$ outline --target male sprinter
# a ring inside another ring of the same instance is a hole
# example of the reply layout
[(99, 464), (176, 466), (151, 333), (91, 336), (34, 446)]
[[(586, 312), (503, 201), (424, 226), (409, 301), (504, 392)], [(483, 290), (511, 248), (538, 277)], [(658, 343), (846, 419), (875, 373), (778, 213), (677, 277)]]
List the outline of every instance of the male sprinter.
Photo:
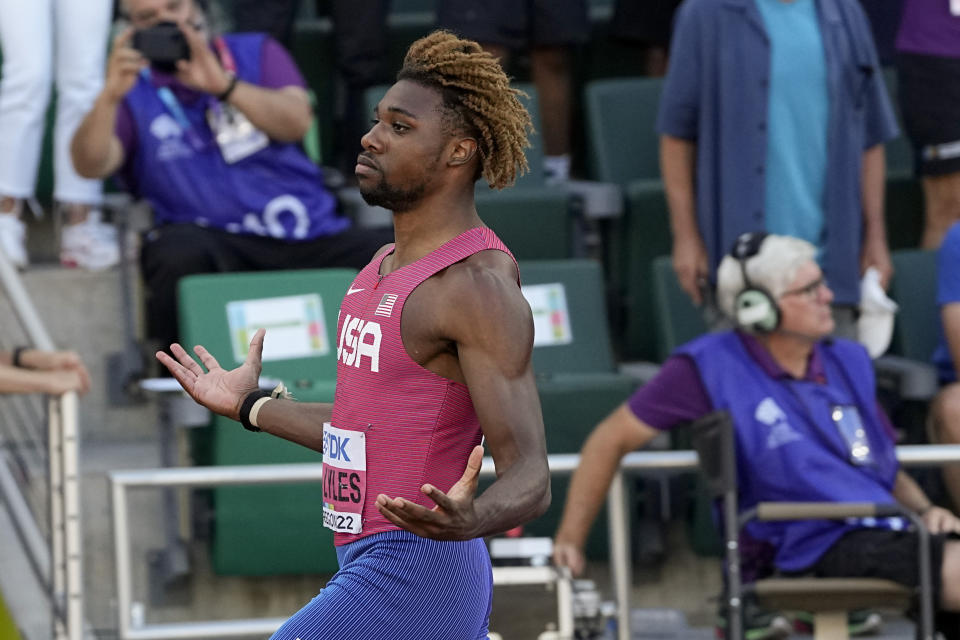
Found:
[[(492, 587), (491, 564), (481, 537), (506, 530), (540, 515), (549, 506), (550, 492), (542, 419), (531, 364), (533, 328), (530, 310), (520, 292), (516, 261), (474, 210), (474, 187), (481, 174), (493, 188), (507, 187), (527, 164), (523, 153), (531, 120), (496, 60), (474, 43), (440, 30), (412, 44), (395, 83), (377, 107), (373, 127), (363, 138), (355, 173), (366, 201), (393, 210), (396, 244), (385, 246), (359, 274), (344, 297), (339, 315), (338, 380), (334, 404), (307, 404), (271, 399), (257, 389), (264, 330), (254, 336), (246, 363), (226, 372), (202, 346), (194, 347), (206, 372), (176, 343), (171, 348), (176, 360), (161, 352), (157, 356), (197, 402), (224, 416), (324, 453), (324, 525), (334, 530), (340, 570), (321, 592), (277, 631), (273, 640), (474, 640), (486, 638)], [(497, 481), (475, 498), (484, 437), (496, 464)]]

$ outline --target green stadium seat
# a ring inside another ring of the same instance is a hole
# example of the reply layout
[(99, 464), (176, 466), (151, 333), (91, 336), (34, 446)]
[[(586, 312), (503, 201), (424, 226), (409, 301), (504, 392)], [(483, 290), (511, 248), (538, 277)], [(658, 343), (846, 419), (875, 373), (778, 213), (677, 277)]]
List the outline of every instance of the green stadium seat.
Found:
[(562, 259), (575, 254), (575, 241), (577, 200), (564, 191), (548, 187), (516, 187), (498, 191), (491, 190), (484, 183), (477, 186), (476, 206), (481, 219), (494, 230), (519, 260), (536, 259)]
[(695, 307), (689, 297), (681, 288), (672, 265), (671, 256), (660, 256), (654, 260), (652, 268), (653, 276), (654, 312), (658, 341), (658, 360), (663, 361), (678, 347), (707, 332), (708, 328), (699, 309)]
[[(243, 361), (253, 331), (261, 325), (267, 328), (262, 375), (283, 380), (298, 400), (332, 402), (336, 372), (337, 317), (340, 302), (356, 273), (348, 268), (199, 275), (182, 278), (179, 287), (180, 325), (184, 345), (202, 344), (228, 369)], [(256, 575), (298, 573), (332, 573), (338, 569), (330, 532), (322, 527), (322, 504), (318, 485), (231, 486), (213, 490), (214, 522), (211, 553), (215, 572), (222, 574)], [(248, 432), (235, 422), (218, 416), (213, 419), (208, 432), (194, 435), (194, 459), (199, 464), (229, 465), (304, 462), (321, 462), (321, 454), (285, 441)], [(313, 532), (310, 544), (303, 544), (303, 531)]]
[(939, 312), (937, 301), (937, 275), (936, 250), (906, 249), (892, 252), (894, 274), (890, 284), (890, 295), (899, 305), (891, 349), (891, 353), (922, 362), (929, 363), (936, 347), (938, 338)]
[(659, 137), (654, 129), (663, 81), (659, 78), (636, 77), (593, 81), (586, 85), (584, 98), (588, 133), (588, 157), (593, 179), (620, 184), (624, 189), (626, 203), (625, 214), (614, 223), (606, 256), (607, 270), (619, 304), (614, 320), (622, 338), (617, 350), (625, 360), (655, 360), (658, 352), (652, 317), (649, 311), (653, 303), (651, 265), (654, 258), (671, 251), (668, 209), (659, 171)]
[(659, 178), (659, 138), (654, 128), (663, 82), (662, 78), (625, 78), (593, 81), (585, 86), (585, 100), (588, 129), (588, 158), (593, 178), (600, 181), (617, 183), (626, 186), (631, 180)]
[(937, 275), (936, 252), (932, 250), (901, 249), (891, 252), (894, 274), (889, 287), (889, 294), (899, 305), (895, 323), (893, 339), (888, 354), (875, 361), (878, 391), (886, 400), (894, 422), (903, 433), (903, 442), (920, 444), (927, 443), (926, 424), (930, 400), (938, 389), (937, 371), (931, 360), (939, 335), (939, 311), (937, 303)]
[(654, 306), (652, 264), (654, 257), (671, 253), (672, 243), (666, 198), (661, 181), (657, 179), (631, 181), (625, 190), (626, 206), (625, 215), (614, 223), (617, 229), (607, 255), (611, 283), (621, 302), (621, 313), (616, 326), (622, 327), (620, 350), (624, 359), (635, 360), (659, 360), (658, 354), (663, 350), (658, 346), (653, 316), (649, 311)]
[[(524, 293), (533, 310), (536, 332), (533, 360), (546, 431), (548, 453), (577, 453), (594, 426), (627, 398), (636, 386), (636, 380), (617, 372), (611, 348), (605, 308), (603, 275), (600, 263), (591, 260), (523, 261), (519, 263)], [(525, 527), (526, 532), (533, 535), (552, 536), (559, 522), (568, 483), (566, 479), (554, 478), (552, 505), (545, 515)], [(587, 547), (591, 557), (605, 557), (607, 542), (605, 524), (593, 528)]]

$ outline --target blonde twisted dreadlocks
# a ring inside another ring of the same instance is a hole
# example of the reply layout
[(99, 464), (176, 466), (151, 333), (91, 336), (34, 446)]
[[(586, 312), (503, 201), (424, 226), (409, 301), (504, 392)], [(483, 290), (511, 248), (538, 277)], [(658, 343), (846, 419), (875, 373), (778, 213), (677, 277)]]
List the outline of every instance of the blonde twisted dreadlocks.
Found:
[(492, 188), (502, 189), (513, 184), (518, 175), (529, 170), (524, 149), (529, 147), (528, 134), (533, 129), (530, 115), (517, 98), (523, 93), (509, 86), (509, 79), (495, 58), (473, 41), (459, 38), (450, 32), (439, 30), (413, 43), (407, 53), (397, 80), (408, 80), (438, 90), (442, 96), (444, 108), (450, 117), (448, 124), (452, 131), (464, 131), (477, 138), (481, 173)]

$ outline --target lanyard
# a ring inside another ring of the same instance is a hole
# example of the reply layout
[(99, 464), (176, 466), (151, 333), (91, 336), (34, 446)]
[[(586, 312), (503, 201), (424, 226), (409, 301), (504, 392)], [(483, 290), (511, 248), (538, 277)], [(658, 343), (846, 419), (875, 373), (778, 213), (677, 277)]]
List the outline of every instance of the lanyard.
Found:
[[(195, 150), (200, 151), (204, 146), (203, 141), (186, 115), (180, 102), (169, 86), (156, 87), (156, 92), (159, 98), (167, 110), (184, 132), (185, 135)], [(141, 71), (142, 76), (152, 83), (152, 79), (150, 70), (146, 68)]]
[(225, 70), (235, 74), (237, 70), (237, 66), (230, 50), (222, 36), (217, 36), (214, 40), (214, 45), (216, 49), (222, 65)]

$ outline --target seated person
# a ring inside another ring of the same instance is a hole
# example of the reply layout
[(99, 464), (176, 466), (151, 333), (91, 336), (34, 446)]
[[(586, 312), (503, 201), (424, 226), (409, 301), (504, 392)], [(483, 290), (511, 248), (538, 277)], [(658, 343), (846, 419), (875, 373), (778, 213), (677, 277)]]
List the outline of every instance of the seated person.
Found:
[[(939, 342), (934, 357), (942, 387), (931, 405), (930, 437), (933, 442), (944, 444), (960, 444), (960, 385), (957, 378), (957, 366), (960, 361), (960, 223), (955, 223), (948, 231), (938, 253), (938, 286), (937, 301), (940, 311), (941, 328)], [(944, 482), (955, 509), (960, 510), (960, 464), (943, 466)]]
[(12, 351), (0, 351), (0, 393), (43, 393), (53, 395), (60, 395), (69, 391), (74, 391), (83, 394), (90, 390), (90, 378), (87, 370), (78, 355), (72, 351), (49, 351), (25, 347), (18, 347)]
[[(581, 462), (574, 475), (555, 542), (554, 561), (578, 574), (584, 567), (583, 544), (622, 456), (666, 431), (720, 409), (730, 412), (736, 431), (740, 509), (747, 510), (760, 501), (842, 501), (897, 502), (918, 513), (932, 533), (934, 583), (938, 621), (947, 639), (960, 639), (960, 619), (955, 612), (960, 612), (960, 542), (946, 536), (960, 532), (960, 519), (947, 510), (933, 505), (914, 481), (898, 467), (891, 426), (878, 406), (871, 360), (861, 344), (829, 337), (834, 328), (830, 307), (832, 295), (815, 260), (816, 250), (810, 243), (795, 238), (757, 233), (742, 235), (718, 269), (719, 307), (737, 323), (738, 329), (704, 335), (680, 347), (664, 364), (658, 375), (598, 425), (583, 445)], [(749, 558), (769, 557), (774, 567), (783, 572), (803, 572), (821, 576), (874, 576), (912, 585), (918, 582), (916, 533), (904, 530), (902, 518), (868, 522), (800, 521), (749, 524), (743, 552)]]
[[(103, 178), (118, 172), (123, 184), (152, 205), (157, 226), (145, 235), (140, 261), (147, 290), (148, 333), (165, 346), (177, 338), (176, 282), (182, 277), (194, 273), (288, 268), (364, 267), (378, 248), (393, 238), (390, 230), (353, 229), (349, 220), (338, 216), (336, 198), (324, 188), (319, 170), (299, 146), (313, 119), (304, 81), (291, 58), (279, 44), (262, 34), (250, 33), (211, 37), (204, 13), (194, 0), (124, 0), (122, 6), (133, 26), (115, 38), (103, 89), (72, 140), (71, 155), (80, 175)], [(144, 31), (158, 25), (179, 28), (189, 48), (189, 60), (151, 62), (131, 46), (135, 30)]]

